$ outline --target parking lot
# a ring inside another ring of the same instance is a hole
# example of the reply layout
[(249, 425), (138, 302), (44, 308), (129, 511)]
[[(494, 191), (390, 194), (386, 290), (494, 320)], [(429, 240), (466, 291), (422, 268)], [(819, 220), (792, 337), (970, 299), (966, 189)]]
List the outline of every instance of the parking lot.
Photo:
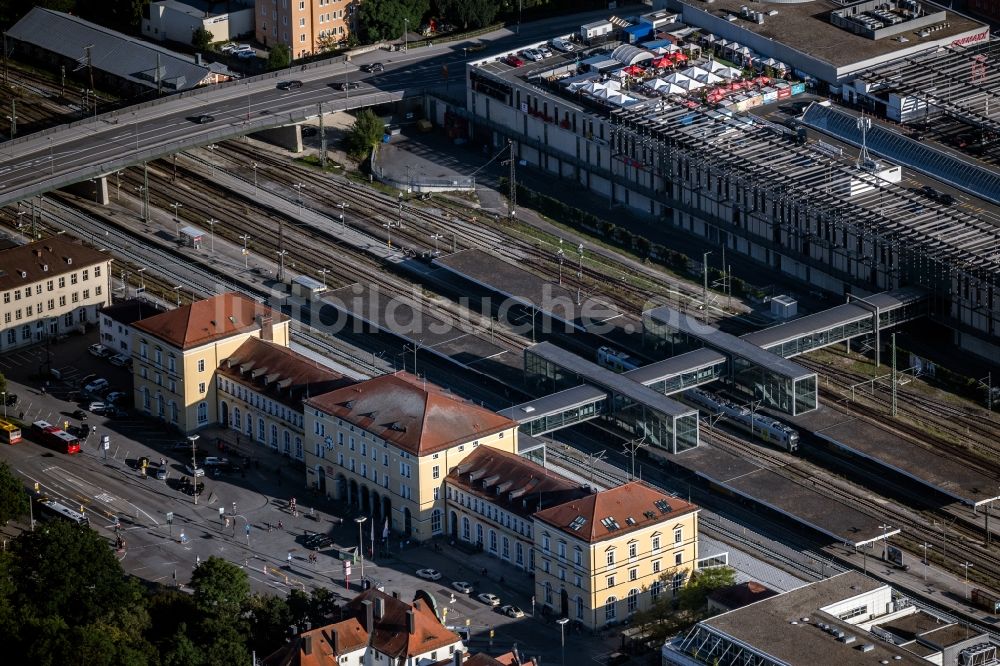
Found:
[[(119, 555), (125, 570), (146, 580), (184, 585), (199, 561), (211, 556), (223, 557), (245, 568), (255, 591), (285, 594), (291, 589), (328, 588), (343, 600), (355, 594), (362, 574), (407, 600), (419, 590), (429, 591), (445, 609), (445, 623), (469, 634), (471, 650), (508, 651), (516, 642), (521, 652), (554, 664), (559, 658), (559, 625), (532, 618), (533, 578), (484, 554), (456, 551), (444, 540), (430, 544), (408, 544), (393, 533), (383, 542), (381, 525), (361, 524), (368, 557), (354, 564), (347, 580), (341, 553), (358, 546), (359, 532), (354, 509), (307, 493), (303, 467), (267, 447), (243, 444), (237, 450), (234, 433), (216, 428), (202, 431), (196, 443), (202, 463), (211, 456), (228, 458), (231, 463), (206, 472), (196, 498), (187, 468), (191, 453), (190, 444), (158, 423), (136, 415), (113, 419), (88, 412), (80, 455), (68, 456), (29, 442), (1, 449), (6, 460), (29, 482), (39, 482), (44, 493), (84, 507), (93, 528), (114, 543), (113, 525), (120, 522), (127, 546)], [(56, 424), (85, 425), (73, 415), (81, 406), (80, 381), (94, 374), (107, 379), (110, 391), (132, 392), (129, 372), (87, 352), (97, 333), (90, 336), (72, 336), (52, 346), (27, 349), (0, 358), (0, 370), (8, 377), (8, 391), (19, 394), (19, 402), (13, 409), (27, 423), (41, 419)], [(600, 663), (616, 646), (615, 638), (581, 634), (567, 641), (566, 658), (585, 656)], [(331, 543), (314, 551), (307, 546), (309, 533), (327, 534)], [(526, 617), (512, 619), (498, 611), (510, 603), (521, 607)], [(442, 575), (438, 580), (421, 580), (415, 572), (432, 567)], [(498, 596), (498, 606), (487, 605), (476, 597), (483, 592)], [(467, 581), (473, 590), (465, 595), (453, 587), (455, 581)], [(63, 380), (41, 378), (48, 367), (56, 368)], [(157, 478), (161, 460), (166, 461), (164, 478)], [(110, 439), (107, 451), (99, 444), (105, 435)], [(291, 512), (291, 498), (297, 498), (296, 512)]]

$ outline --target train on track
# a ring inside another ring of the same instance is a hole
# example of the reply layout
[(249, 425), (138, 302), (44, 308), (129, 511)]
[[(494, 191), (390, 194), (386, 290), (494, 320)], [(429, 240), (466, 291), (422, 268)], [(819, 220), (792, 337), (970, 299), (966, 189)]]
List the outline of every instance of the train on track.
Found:
[(597, 356), (597, 361), (599, 365), (617, 372), (624, 372), (640, 367), (640, 363), (624, 352), (618, 351), (606, 346), (603, 346), (598, 349)]
[(685, 399), (708, 412), (725, 416), (733, 424), (757, 438), (793, 453), (798, 450), (799, 433), (787, 425), (766, 415), (754, 413), (748, 408), (736, 404), (726, 399), (698, 389), (689, 389), (683, 395)]

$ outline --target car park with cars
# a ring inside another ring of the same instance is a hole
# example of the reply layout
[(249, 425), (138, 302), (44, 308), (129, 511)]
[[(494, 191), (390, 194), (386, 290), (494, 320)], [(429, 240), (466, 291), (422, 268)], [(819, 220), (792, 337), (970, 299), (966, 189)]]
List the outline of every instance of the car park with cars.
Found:
[(512, 67), (521, 67), (525, 65), (525, 61), (518, 57), (512, 54), (511, 54), (502, 60), (507, 64)]
[(525, 49), (520, 52), (521, 56), (526, 59), (534, 62), (541, 61), (543, 57), (540, 52), (534, 49), (528, 48), (530, 49)]
[(572, 52), (576, 50), (576, 45), (566, 40), (559, 38), (555, 38), (549, 41), (550, 46), (558, 51), (565, 52)]

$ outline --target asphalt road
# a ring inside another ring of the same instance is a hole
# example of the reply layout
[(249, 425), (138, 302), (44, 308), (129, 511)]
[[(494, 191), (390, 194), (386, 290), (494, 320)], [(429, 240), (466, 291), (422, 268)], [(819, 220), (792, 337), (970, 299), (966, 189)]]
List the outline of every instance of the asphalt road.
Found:
[[(103, 173), (101, 166), (186, 139), (198, 139), (202, 144), (247, 133), (248, 123), (269, 122), (272, 127), (281, 123), (283, 115), (316, 109), (321, 101), (329, 111), (349, 106), (349, 99), (381, 92), (418, 91), (443, 83), (443, 66), (447, 65), (451, 78), (464, 78), (465, 47), (476, 42), (488, 43), (487, 49), (473, 54), (476, 59), (576, 30), (581, 24), (609, 13), (605, 10), (522, 24), (516, 33), (506, 28), (472, 40), (409, 49), (405, 52), (374, 51), (354, 58), (351, 63), (331, 65), (292, 73), (281, 78), (271, 78), (223, 88), (209, 87), (188, 97), (167, 97), (159, 104), (142, 109), (126, 108), (109, 117), (60, 128), (51, 134), (31, 137), (25, 142), (0, 144), (0, 205), (13, 202), (24, 188), (57, 177), (74, 182)], [(301, 79), (304, 87), (285, 91), (275, 88), (278, 80)], [(385, 69), (381, 74), (365, 74), (358, 68), (370, 62), (383, 62)], [(359, 82), (358, 89), (342, 91), (337, 88), (346, 81)], [(203, 125), (192, 120), (203, 113), (215, 118)], [(639, 7), (619, 9), (618, 13), (634, 12)]]

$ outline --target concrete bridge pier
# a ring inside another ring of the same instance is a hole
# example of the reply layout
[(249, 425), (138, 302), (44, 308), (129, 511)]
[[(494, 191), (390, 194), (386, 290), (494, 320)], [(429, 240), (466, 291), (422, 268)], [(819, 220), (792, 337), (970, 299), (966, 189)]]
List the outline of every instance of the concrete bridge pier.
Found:
[(252, 137), (288, 150), (292, 152), (298, 153), (303, 150), (301, 127), (299, 124), (284, 126), (260, 131), (251, 134)]
[(108, 184), (106, 176), (100, 176), (66, 186), (60, 189), (84, 198), (88, 198), (100, 204), (105, 206), (109, 204)]

